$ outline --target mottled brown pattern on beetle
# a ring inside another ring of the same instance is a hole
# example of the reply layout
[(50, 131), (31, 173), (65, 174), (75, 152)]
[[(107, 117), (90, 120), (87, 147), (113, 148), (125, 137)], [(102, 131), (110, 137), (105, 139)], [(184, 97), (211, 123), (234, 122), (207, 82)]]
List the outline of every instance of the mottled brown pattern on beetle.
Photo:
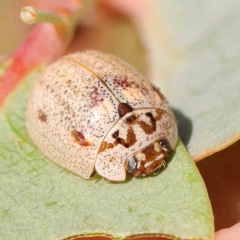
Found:
[(145, 114), (150, 120), (152, 127), (155, 132), (156, 128), (156, 121), (151, 112), (149, 112)]
[(160, 109), (158, 109), (156, 110), (157, 114), (155, 117), (155, 121), (156, 120), (160, 121), (162, 117), (165, 113), (166, 112)]
[(150, 134), (156, 131), (156, 120), (160, 120), (162, 116), (164, 113), (165, 112), (160, 110), (158, 111), (157, 109), (157, 115), (154, 119), (154, 117), (151, 112), (146, 113), (146, 116), (149, 117), (151, 123), (150, 125), (143, 121), (139, 121), (138, 118), (138, 116), (134, 115), (132, 115), (126, 118), (126, 120), (125, 120), (127, 124), (135, 124), (135, 123), (139, 124), (145, 133)]
[(122, 117), (126, 115), (128, 113), (133, 111), (133, 109), (129, 104), (125, 103), (119, 103), (118, 110), (119, 116)]
[(38, 110), (38, 119), (42, 122), (46, 122), (47, 121), (47, 117), (45, 113), (41, 110)]
[(127, 76), (124, 76), (124, 79), (121, 75), (120, 77), (116, 76), (115, 77), (113, 80), (113, 83), (114, 87), (121, 87), (123, 89), (131, 88), (135, 89), (139, 89), (143, 95), (145, 95), (149, 94), (149, 92), (147, 88), (142, 84), (139, 84), (135, 81), (129, 81)]
[(128, 130), (127, 137), (127, 143), (129, 147), (133, 145), (137, 142), (136, 136), (132, 127), (131, 126)]
[(73, 138), (78, 144), (82, 146), (87, 146), (85, 147), (90, 146), (91, 146), (91, 143), (85, 139), (85, 137), (81, 132), (74, 130), (71, 132), (71, 134)]
[(120, 144), (127, 148), (128, 148), (135, 144), (137, 140), (136, 137), (136, 136), (132, 127), (131, 126), (128, 130), (127, 134), (127, 138), (126, 141), (123, 139), (119, 137), (117, 137), (114, 143), (115, 145)]
[(156, 121), (152, 114), (153, 113), (148, 112), (150, 113), (146, 113), (146, 116), (149, 117), (151, 123), (150, 125), (143, 121), (139, 121), (137, 122), (141, 127), (146, 134), (152, 134), (155, 130), (156, 132)]
[(116, 146), (112, 143), (102, 142), (101, 146), (99, 150), (99, 154), (100, 153), (106, 150), (107, 149), (115, 148), (113, 147)]
[(90, 92), (89, 96), (91, 100), (90, 105), (89, 103), (89, 108), (93, 108), (100, 105), (104, 100), (104, 95), (98, 91), (100, 90), (95, 86), (93, 86), (92, 89), (91, 94)]
[(113, 79), (113, 83), (114, 87), (120, 87), (124, 89), (129, 88), (138, 88), (140, 87), (139, 84), (134, 81), (128, 81), (128, 79), (126, 75), (123, 79), (123, 77), (117, 77), (117, 76)]
[(128, 128), (127, 137), (126, 141), (118, 136), (119, 136), (119, 130), (118, 130), (112, 134), (112, 137), (116, 139), (115, 140), (114, 143), (110, 143), (104, 142), (102, 143), (100, 149), (99, 148), (99, 153), (100, 153), (108, 149), (110, 149), (119, 144), (123, 145), (124, 147), (128, 148), (135, 144), (137, 140), (136, 137), (136, 136), (132, 127)]

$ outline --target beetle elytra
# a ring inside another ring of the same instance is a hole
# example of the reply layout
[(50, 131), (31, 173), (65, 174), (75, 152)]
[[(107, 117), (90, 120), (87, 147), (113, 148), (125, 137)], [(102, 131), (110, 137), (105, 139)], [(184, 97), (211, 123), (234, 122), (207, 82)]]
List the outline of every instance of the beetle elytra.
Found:
[(165, 161), (169, 153), (170, 149), (175, 150), (178, 138), (176, 120), (163, 95), (157, 88), (153, 86), (135, 69), (123, 61), (111, 55), (95, 51), (86, 51), (72, 54), (63, 57), (49, 66), (35, 84), (32, 90), (28, 104), (26, 122), (29, 135), (41, 151), (52, 161), (84, 178), (88, 179), (96, 172), (103, 177), (111, 181), (123, 181), (126, 176), (126, 171), (137, 177), (156, 174), (162, 166), (165, 166)]

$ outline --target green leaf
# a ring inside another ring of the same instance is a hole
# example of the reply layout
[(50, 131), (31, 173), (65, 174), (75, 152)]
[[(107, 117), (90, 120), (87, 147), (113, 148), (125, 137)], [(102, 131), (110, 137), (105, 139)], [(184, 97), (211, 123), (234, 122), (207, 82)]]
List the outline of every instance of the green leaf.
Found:
[(26, 105), (30, 89), (38, 74), (33, 72), (18, 88), (10, 97), (0, 113), (0, 172), (1, 176), (0, 187), (0, 235), (2, 240), (13, 239), (27, 239), (45, 240), (62, 239), (76, 235), (98, 235), (103, 234), (117, 238), (124, 238), (143, 234), (152, 235), (171, 236), (178, 239), (213, 239), (213, 219), (211, 207), (204, 183), (195, 165), (183, 145), (179, 142), (177, 149), (166, 169), (159, 176), (140, 179), (128, 179), (125, 183), (114, 184), (97, 177), (92, 180), (84, 180), (49, 161), (39, 152), (28, 137), (25, 126), (25, 115)]
[(179, 119), (180, 128), (184, 142), (188, 144), (188, 148), (194, 159), (199, 160), (209, 155), (226, 147), (236, 141), (240, 138), (240, 99), (239, 94), (240, 86), (239, 75), (240, 49), (239, 45), (240, 39), (240, 1), (196, 0), (189, 0), (182, 2), (175, 0), (155, 0), (148, 3), (152, 14), (146, 13), (147, 17), (143, 15), (142, 33), (149, 52), (150, 60), (151, 74), (153, 82), (162, 88), (172, 106), (178, 110), (176, 115)]

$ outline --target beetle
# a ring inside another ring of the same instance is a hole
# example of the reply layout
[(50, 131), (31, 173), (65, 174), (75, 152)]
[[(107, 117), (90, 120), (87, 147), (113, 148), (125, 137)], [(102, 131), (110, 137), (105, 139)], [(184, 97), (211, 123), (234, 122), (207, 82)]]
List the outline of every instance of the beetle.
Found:
[(170, 150), (175, 150), (178, 137), (176, 120), (173, 113), (169, 107), (166, 99), (159, 89), (149, 83), (138, 71), (122, 60), (112, 55), (91, 50), (88, 51), (74, 53), (63, 57), (54, 63), (47, 67), (45, 71), (35, 83), (28, 102), (26, 117), (26, 124), (30, 137), (45, 156), (61, 166), (86, 179), (91, 178), (96, 172), (107, 180), (115, 182), (125, 181), (127, 171), (135, 177), (142, 177), (157, 174), (164, 165)]

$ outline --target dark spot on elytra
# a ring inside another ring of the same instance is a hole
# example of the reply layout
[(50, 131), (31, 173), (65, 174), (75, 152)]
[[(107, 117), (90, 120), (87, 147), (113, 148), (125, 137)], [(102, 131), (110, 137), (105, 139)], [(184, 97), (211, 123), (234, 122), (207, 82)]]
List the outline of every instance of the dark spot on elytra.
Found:
[(155, 132), (156, 128), (156, 121), (151, 112), (147, 112), (145, 115), (150, 118), (150, 120), (152, 127), (154, 130)]
[(112, 134), (113, 139), (114, 138), (117, 138), (119, 135), (119, 130), (118, 130), (116, 131)]
[(126, 123), (129, 124), (133, 124), (137, 119), (138, 118), (134, 115), (132, 115), (126, 118)]
[(71, 134), (73, 138), (79, 145), (84, 146), (91, 146), (91, 143), (85, 139), (85, 136), (80, 132), (76, 130), (73, 130), (71, 133)]
[(133, 111), (133, 109), (129, 104), (125, 103), (119, 103), (118, 110), (119, 116), (122, 117), (126, 115), (128, 113)]
[(41, 110), (38, 110), (38, 119), (42, 122), (46, 122), (47, 121), (47, 117), (45, 113)]
[(125, 142), (125, 140), (119, 137), (117, 137), (115, 141), (115, 145), (120, 144), (127, 148), (130, 146)]

